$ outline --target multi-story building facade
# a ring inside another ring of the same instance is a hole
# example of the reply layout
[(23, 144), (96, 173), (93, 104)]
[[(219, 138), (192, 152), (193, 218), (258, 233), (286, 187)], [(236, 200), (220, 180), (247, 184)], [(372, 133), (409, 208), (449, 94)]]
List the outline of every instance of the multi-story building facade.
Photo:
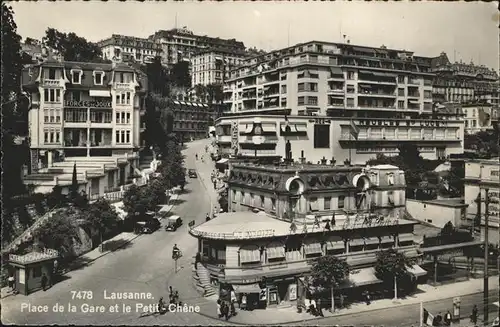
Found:
[(210, 49), (206, 50), (202, 50), (195, 54), (191, 58), (191, 71), (192, 85), (198, 85), (221, 84), (223, 83), (226, 72), (241, 65), (242, 60), (246, 57), (246, 53), (244, 51), (240, 50), (229, 51), (224, 49)]
[[(405, 205), (405, 186), (404, 173), (394, 166), (384, 165), (369, 168), (307, 165), (273, 166), (245, 164), (231, 164), (228, 188), (230, 212), (221, 214), (216, 218), (191, 229), (190, 234), (197, 238), (201, 262), (197, 267), (197, 276), (209, 276), (211, 282), (219, 285), (221, 290), (233, 290), (237, 293), (264, 293), (267, 306), (303, 299), (297, 289), (303, 287), (303, 276), (309, 273), (312, 265), (317, 258), (326, 255), (333, 255), (347, 260), (354, 273), (348, 278), (354, 283), (338, 291), (342, 293), (349, 289), (350, 298), (354, 299), (368, 287), (381, 282), (375, 276), (374, 267), (378, 250), (395, 247), (413, 259), (418, 257), (413, 229), (416, 222), (402, 219)], [(410, 270), (418, 277), (427, 274), (424, 270), (414, 265)], [(197, 285), (206, 289), (210, 285), (204, 285), (200, 277)]]
[(212, 106), (204, 102), (192, 102), (186, 99), (182, 96), (178, 96), (177, 99), (172, 99), (171, 103), (172, 107), (170, 109), (173, 114), (173, 132), (179, 136), (182, 140), (187, 141), (197, 139), (202, 139), (208, 137), (208, 127), (213, 121), (213, 113)]
[(223, 39), (206, 36), (197, 35), (185, 27), (180, 29), (176, 28), (169, 30), (161, 30), (150, 36), (149, 39), (160, 45), (162, 50), (162, 63), (168, 66), (184, 60), (189, 61), (198, 51), (213, 48), (215, 48), (230, 52), (239, 53), (245, 50), (244, 43), (233, 39)]
[[(465, 183), (464, 198), (465, 204), (469, 205), (467, 209), (467, 220), (470, 225), (480, 222), (481, 228), (481, 236), (484, 240), (485, 230), (485, 213), (488, 208), (488, 222), (489, 229), (488, 233), (489, 243), (499, 244), (500, 210), (500, 181), (499, 177), (500, 167), (499, 157), (487, 160), (471, 160), (465, 163)], [(489, 198), (489, 203), (487, 209), (485, 204), (486, 196), (486, 192), (488, 192)], [(477, 207), (480, 202), (481, 208)]]
[[(397, 146), (403, 142), (416, 143), (425, 158), (432, 159), (463, 152), (463, 123), (461, 113), (441, 115), (433, 109), (432, 94), (432, 82), (435, 75), (430, 71), (431, 59), (414, 56), (412, 52), (314, 41), (269, 53), (260, 57), (246, 59), (243, 66), (231, 72), (224, 89), (226, 103), (232, 104), (232, 116), (219, 119), (219, 149), (226, 153), (261, 157), (274, 155), (284, 156), (286, 143), (292, 147), (293, 159), (315, 162), (334, 157), (337, 162), (351, 159), (352, 163), (362, 163), (380, 153), (388, 155), (398, 154)], [(349, 131), (353, 128), (358, 131), (357, 136), (351, 137)], [(259, 129), (252, 129), (259, 124)]]
[(436, 77), (433, 83), (433, 97), (436, 102), (456, 102), (465, 103), (483, 100), (494, 105), (499, 105), (499, 78), (497, 73), (494, 69), (489, 69), (483, 65), (479, 66), (473, 63), (467, 64), (460, 62), (451, 63), (444, 52), (437, 57), (432, 59), (432, 71), (436, 73)]
[(55, 61), (50, 59), (25, 68), (22, 74), (22, 86), (31, 96), (32, 107), (29, 113), (29, 130), (31, 161), (31, 174), (24, 181), (35, 187), (35, 191), (42, 192), (50, 191), (54, 185), (64, 186), (71, 182), (73, 164), (77, 166), (79, 184), (89, 184), (85, 189), (89, 195), (100, 194), (106, 189), (111, 189), (124, 184), (133, 173), (138, 160), (137, 154), (140, 147), (140, 119), (142, 104), (142, 98), (145, 92), (146, 82), (135, 70), (124, 64), (111, 64)]
[(494, 128), (494, 124), (498, 124), (499, 112), (499, 108), (487, 103), (472, 103), (470, 104), (466, 104), (462, 106), (463, 108), (465, 123), (465, 129), (466, 133), (470, 134), (474, 134), (480, 131), (493, 130)]
[(114, 34), (110, 37), (97, 43), (101, 50), (103, 55), (103, 58), (115, 62), (127, 62), (134, 61), (142, 64), (151, 63), (156, 56), (161, 56), (162, 50), (161, 45), (147, 39)]

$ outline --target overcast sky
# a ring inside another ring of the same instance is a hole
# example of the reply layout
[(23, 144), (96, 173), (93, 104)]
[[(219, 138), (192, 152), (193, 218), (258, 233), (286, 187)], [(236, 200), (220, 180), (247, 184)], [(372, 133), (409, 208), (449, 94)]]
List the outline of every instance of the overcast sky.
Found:
[(468, 63), (472, 60), (498, 70), (499, 60), (499, 45), (498, 14), (495, 4), (480, 3), (418, 2), (391, 2), (387, 3), (361, 2), (209, 2), (123, 2), (113, 1), (102, 3), (97, 1), (85, 2), (12, 2), (19, 34), (23, 37), (41, 38), (49, 26), (64, 32), (73, 32), (94, 42), (108, 37), (113, 33), (141, 37), (146, 37), (158, 30), (174, 28), (186, 26), (196, 34), (225, 38), (235, 38), (244, 42), (247, 47), (255, 46), (266, 50), (277, 49), (298, 43), (314, 40), (340, 42), (344, 33), (352, 44), (387, 47), (414, 51), (416, 55), (436, 56), (444, 50), (450, 59), (462, 60)]

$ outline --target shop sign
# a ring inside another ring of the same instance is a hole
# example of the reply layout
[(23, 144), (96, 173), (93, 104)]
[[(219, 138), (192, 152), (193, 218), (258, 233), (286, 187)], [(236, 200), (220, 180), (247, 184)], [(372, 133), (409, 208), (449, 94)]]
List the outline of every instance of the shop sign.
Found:
[(325, 124), (329, 125), (330, 124), (330, 120), (329, 119), (321, 118), (314, 118), (316, 119), (312, 119), (308, 121), (315, 124), (319, 124), (323, 125)]
[(382, 120), (359, 120), (358, 123), (359, 126), (364, 126), (368, 127), (373, 126), (381, 126), (379, 127), (388, 126), (392, 126), (396, 127), (400, 126), (415, 127), (413, 126), (426, 127), (447, 127), (449, 122), (440, 120), (441, 121), (435, 120), (405, 120), (407, 121), (390, 120), (386, 121)]
[(65, 100), (64, 102), (64, 106), (71, 107), (75, 107), (79, 108), (82, 107), (105, 108), (110, 108), (113, 106), (112, 105), (111, 101), (90, 101), (86, 100), (78, 101), (69, 100)]
[(288, 288), (289, 297), (289, 301), (293, 301), (297, 299), (297, 284), (290, 284)]
[(243, 232), (224, 233), (210, 232), (197, 232), (198, 236), (210, 238), (231, 239), (243, 239), (248, 238), (267, 237), (271, 237), (275, 235), (275, 230), (271, 229), (266, 230), (249, 231)]

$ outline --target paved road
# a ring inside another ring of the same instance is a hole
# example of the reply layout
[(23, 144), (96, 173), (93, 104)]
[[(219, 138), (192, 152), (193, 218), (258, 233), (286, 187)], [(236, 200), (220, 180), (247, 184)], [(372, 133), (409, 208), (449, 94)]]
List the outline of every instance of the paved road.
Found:
[[(190, 285), (191, 271), (190, 262), (197, 249), (197, 241), (187, 233), (187, 223), (191, 220), (204, 221), (206, 212), (210, 211), (210, 200), (199, 179), (191, 179), (186, 187), (187, 193), (180, 196), (180, 202), (172, 211), (184, 219), (185, 225), (176, 232), (165, 232), (163, 228), (150, 235), (143, 235), (133, 241), (130, 245), (109, 254), (95, 261), (91, 265), (67, 274), (68, 279), (57, 284), (45, 292), (36, 292), (26, 297), (21, 295), (8, 297), (2, 300), (2, 322), (21, 324), (87, 324), (108, 325), (122, 324), (147, 325), (162, 324), (167, 325), (206, 324), (219, 324), (196, 313), (169, 313), (163, 316), (151, 316), (141, 317), (136, 311), (136, 304), (157, 304), (160, 295), (168, 299), (168, 286), (173, 282), (177, 283), (181, 275), (184, 284)], [(105, 290), (109, 296), (113, 292), (151, 292), (152, 299), (138, 300), (116, 300), (103, 298)], [(184, 153), (187, 167), (195, 166), (193, 154), (203, 152), (206, 142), (189, 143)], [(185, 255), (179, 260), (182, 267), (176, 275), (171, 257), (171, 251), (176, 242)], [(106, 312), (82, 312), (82, 305), (104, 306)], [(190, 298), (183, 300), (192, 304), (202, 304), (206, 300), (190, 292)], [(48, 306), (48, 312), (32, 312), (36, 306)], [(52, 312), (55, 304), (63, 305), (64, 312)], [(131, 305), (131, 313), (122, 313), (122, 305)], [(83, 294), (88, 291), (92, 292), (92, 299), (84, 299)], [(110, 312), (110, 306), (118, 305), (119, 312)], [(74, 305), (77, 312), (68, 312), (68, 305)], [(33, 309), (28, 312), (28, 308), (21, 309), (23, 304)], [(80, 297), (71, 293), (81, 291)], [(182, 301), (183, 292), (180, 288)]]

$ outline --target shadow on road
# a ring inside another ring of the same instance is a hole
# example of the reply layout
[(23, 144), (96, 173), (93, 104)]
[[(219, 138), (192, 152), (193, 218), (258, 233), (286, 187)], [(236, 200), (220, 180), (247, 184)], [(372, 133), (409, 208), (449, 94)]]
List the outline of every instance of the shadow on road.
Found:
[(180, 195), (192, 193), (193, 192), (189, 189), (185, 188), (183, 190), (179, 190), (178, 193)]
[(103, 251), (109, 251), (113, 252), (118, 250), (122, 250), (128, 248), (132, 246), (132, 242), (128, 241), (130, 240), (120, 239), (116, 239), (118, 240), (114, 240), (106, 242), (103, 246)]
[(65, 268), (64, 266), (64, 273), (69, 271), (78, 270), (90, 265), (91, 265), (93, 260), (89, 258), (84, 255), (82, 255), (69, 262)]

